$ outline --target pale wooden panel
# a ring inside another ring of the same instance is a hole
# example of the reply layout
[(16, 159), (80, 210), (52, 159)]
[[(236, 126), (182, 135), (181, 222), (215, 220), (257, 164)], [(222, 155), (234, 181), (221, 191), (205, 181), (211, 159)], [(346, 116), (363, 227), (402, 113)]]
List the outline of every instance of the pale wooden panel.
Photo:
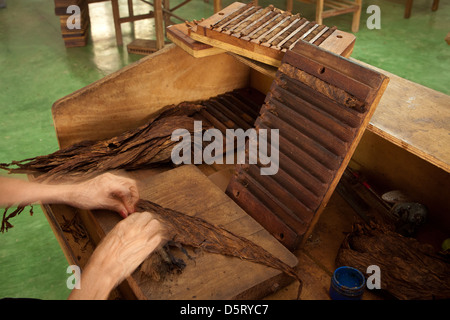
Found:
[(183, 50), (172, 44), (154, 54), (143, 58), (139, 61), (112, 74), (55, 102), (52, 109), (53, 118), (59, 143), (61, 148), (86, 139), (102, 139), (111, 137), (144, 123), (149, 116), (158, 112), (165, 106), (186, 101), (203, 100), (234, 89), (247, 86), (249, 79), (249, 67), (241, 63), (227, 54), (223, 54), (202, 58), (194, 58)]
[[(436, 91), (377, 68), (370, 67), (385, 74), (390, 78), (390, 82), (370, 122), (368, 129), (393, 143), (444, 170), (450, 173), (450, 96)], [(359, 61), (357, 63), (365, 64)]]

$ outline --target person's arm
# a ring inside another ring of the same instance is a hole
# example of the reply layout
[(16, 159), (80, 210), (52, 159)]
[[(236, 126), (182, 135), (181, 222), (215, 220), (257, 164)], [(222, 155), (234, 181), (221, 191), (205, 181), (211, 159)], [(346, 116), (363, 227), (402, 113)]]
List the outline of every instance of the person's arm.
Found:
[(123, 218), (134, 212), (134, 207), (139, 198), (138, 189), (134, 180), (107, 173), (87, 181), (76, 184), (63, 184), (55, 185), (45, 184), (10, 178), (0, 177), (0, 206), (26, 205), (41, 202), (44, 204), (67, 204), (82, 209), (106, 209), (118, 212)]
[(119, 222), (105, 237), (94, 251), (81, 275), (80, 289), (73, 289), (69, 297), (70, 300), (102, 300), (107, 299), (112, 289), (113, 289), (136, 269), (156, 248), (164, 243), (165, 239), (164, 230), (159, 222), (148, 212), (136, 212)]

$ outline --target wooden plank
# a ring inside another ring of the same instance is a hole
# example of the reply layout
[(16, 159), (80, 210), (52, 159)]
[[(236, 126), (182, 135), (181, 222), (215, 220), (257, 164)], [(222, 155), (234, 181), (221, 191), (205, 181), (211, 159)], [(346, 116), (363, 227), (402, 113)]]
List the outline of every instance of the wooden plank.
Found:
[[(372, 68), (389, 76), (391, 80), (368, 126), (369, 130), (400, 147), (431, 163), (447, 172), (450, 172), (450, 137), (448, 133), (450, 129), (450, 96), (426, 87), (377, 68)], [(368, 66), (365, 63), (352, 59), (363, 66)]]
[(231, 38), (227, 35), (222, 34), (214, 31), (216, 34), (213, 39), (210, 32), (207, 37), (197, 33), (190, 33), (190, 37), (195, 40), (202, 42), (221, 49), (227, 51), (250, 58), (251, 59), (277, 67), (279, 67), (284, 53), (278, 50), (262, 47), (258, 44), (247, 41), (243, 42), (239, 39), (235, 37)]
[(167, 27), (166, 30), (168, 39), (187, 52), (194, 57), (198, 58), (203, 57), (219, 54), (224, 52), (224, 50), (211, 46), (195, 40), (188, 36), (188, 28), (184, 22), (180, 24), (172, 25)]
[(274, 78), (277, 70), (275, 67), (254, 60), (232, 53), (227, 53), (234, 57), (238, 60), (251, 67), (252, 69), (270, 77)]
[[(190, 260), (178, 249), (172, 250), (175, 256), (184, 260), (187, 264), (186, 268), (179, 274), (170, 274), (158, 282), (145, 276), (137, 270), (128, 281), (138, 297), (148, 299), (232, 299), (237, 298), (254, 299), (261, 298), (272, 292), (272, 288), (280, 288), (290, 281), (278, 271), (261, 265), (235, 258), (204, 252), (195, 252), (187, 247), (189, 253), (195, 260)], [(148, 176), (138, 175), (141, 179), (137, 182), (144, 186), (139, 190), (142, 198), (151, 200), (163, 206), (205, 219), (213, 224), (221, 226), (258, 244), (291, 266), (296, 266), (297, 258), (285, 248), (255, 221), (242, 210), (202, 173), (194, 166), (187, 165), (156, 175)], [(116, 224), (120, 217), (101, 211), (93, 213), (106, 234)]]
[[(158, 51), (158, 45), (156, 40), (142, 39), (136, 39), (127, 45), (127, 52), (130, 53), (138, 54), (143, 55), (149, 55), (157, 51)], [(169, 44), (169, 41), (165, 43)]]

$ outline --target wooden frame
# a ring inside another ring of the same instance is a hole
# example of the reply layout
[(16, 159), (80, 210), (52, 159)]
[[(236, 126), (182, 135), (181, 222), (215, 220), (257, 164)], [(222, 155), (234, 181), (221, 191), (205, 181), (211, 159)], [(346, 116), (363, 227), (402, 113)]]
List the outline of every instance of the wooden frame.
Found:
[[(52, 112), (59, 143), (61, 148), (86, 139), (100, 139), (113, 136), (146, 121), (149, 116), (159, 113), (165, 106), (191, 100), (206, 99), (231, 90), (248, 86), (251, 73), (250, 68), (227, 54), (196, 59), (174, 45), (169, 45), (161, 50), (91, 85), (55, 102)], [(276, 270), (241, 260), (205, 252), (188, 252), (195, 260), (186, 259), (187, 266), (180, 275), (172, 275), (160, 285), (142, 277), (141, 273), (135, 273), (122, 285), (122, 289), (140, 299), (257, 299), (274, 292), (293, 280)], [(211, 168), (203, 169), (192, 166), (182, 166), (176, 169), (159, 168), (126, 173), (139, 182), (141, 196), (173, 209), (200, 216), (218, 225), (223, 225), (261, 245), (291, 266), (295, 267), (297, 260), (294, 255), (274, 238), (230, 199), (203, 172), (215, 170)], [(81, 211), (63, 206), (45, 206), (46, 214), (69, 261), (80, 266), (84, 266), (94, 248), (107, 232), (119, 221), (120, 217), (109, 212), (100, 212)], [(89, 250), (71, 249), (75, 245), (71, 234), (64, 231), (61, 227), (67, 217), (78, 217), (90, 241), (85, 246)], [(216, 277), (217, 269), (226, 273), (226, 277)], [(119, 90), (123, 101), (115, 95)], [(160, 69), (154, 66), (167, 66)], [(79, 108), (85, 104), (88, 108)], [(173, 191), (175, 196), (168, 196)], [(198, 196), (205, 197), (198, 201)], [(204, 278), (198, 276), (199, 271)]]

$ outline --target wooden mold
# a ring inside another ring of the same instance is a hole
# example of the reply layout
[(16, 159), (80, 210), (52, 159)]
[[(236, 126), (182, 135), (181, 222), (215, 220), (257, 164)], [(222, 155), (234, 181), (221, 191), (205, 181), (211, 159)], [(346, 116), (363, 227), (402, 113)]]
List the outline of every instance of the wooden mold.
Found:
[(324, 25), (317, 24), (299, 16), (298, 14), (294, 15), (289, 12), (280, 10), (271, 6), (264, 8), (251, 3), (247, 4), (235, 2), (212, 16), (198, 23), (188, 30), (191, 38), (199, 42), (253, 59), (279, 68), (285, 52), (293, 48), (298, 42), (305, 41), (340, 55), (348, 57), (352, 52), (356, 36), (338, 30), (334, 27), (330, 28)]
[(302, 244), (307, 238), (332, 194), (360, 139), (388, 83), (388, 77), (305, 42), (299, 42), (292, 50), (287, 52), (279, 69), (256, 122), (256, 129), (279, 129), (279, 171), (273, 175), (260, 175), (260, 164), (248, 165), (237, 165), (235, 174), (227, 188), (227, 193), (248, 213), (260, 223), (288, 248), (293, 249)]

